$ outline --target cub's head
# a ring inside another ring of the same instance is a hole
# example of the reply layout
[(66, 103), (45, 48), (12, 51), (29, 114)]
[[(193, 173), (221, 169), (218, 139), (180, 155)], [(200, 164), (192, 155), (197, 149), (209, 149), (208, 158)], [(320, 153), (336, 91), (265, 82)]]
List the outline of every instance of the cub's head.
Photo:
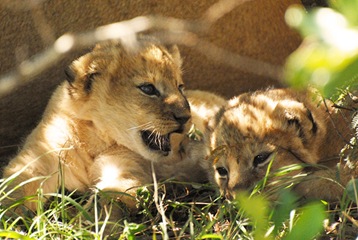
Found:
[(189, 104), (184, 94), (184, 87), (181, 75), (181, 61), (179, 52), (176, 46), (167, 48), (151, 39), (140, 39), (138, 51), (130, 51), (124, 48), (120, 42), (114, 41), (100, 43), (89, 53), (74, 61), (66, 71), (67, 79), (67, 88), (72, 112), (75, 118), (92, 122), (93, 126), (104, 139), (124, 146), (140, 154), (147, 159), (155, 161), (159, 157), (168, 155), (171, 150), (170, 136), (174, 133), (182, 133), (185, 124), (191, 117)]
[(313, 164), (319, 161), (319, 150), (326, 132), (324, 107), (319, 108), (313, 103), (304, 102), (305, 96), (286, 90), (268, 90), (268, 91), (244, 94), (230, 100), (227, 104), (210, 123), (213, 132), (211, 136), (212, 163), (213, 167), (212, 181), (216, 182), (223, 194), (230, 198), (235, 197), (237, 190), (251, 188), (266, 175), (268, 165), (272, 161), (270, 171), (272, 172), (282, 167), (294, 164)]

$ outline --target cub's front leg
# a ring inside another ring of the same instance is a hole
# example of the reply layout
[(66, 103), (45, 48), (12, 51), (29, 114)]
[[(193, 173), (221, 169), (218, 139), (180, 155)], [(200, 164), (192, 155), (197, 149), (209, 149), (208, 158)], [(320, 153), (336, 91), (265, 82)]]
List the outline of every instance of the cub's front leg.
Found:
[[(23, 201), (25, 207), (34, 213), (41, 200), (44, 204), (48, 197), (56, 193), (61, 186), (71, 191), (77, 190), (83, 192), (87, 190), (91, 185), (88, 176), (87, 166), (90, 166), (93, 162), (84, 151), (74, 148), (61, 148), (48, 150), (46, 142), (42, 142), (36, 138), (36, 141), (29, 141), (21, 152), (13, 159), (9, 163), (4, 169), (4, 180), (7, 184), (7, 188), (1, 194), (1, 205), (7, 207), (12, 205), (15, 207), (17, 202)], [(21, 215), (22, 211), (20, 208), (14, 210)], [(41, 190), (41, 194), (37, 193)], [(35, 135), (36, 131), (32, 134)]]
[[(152, 182), (151, 170), (151, 166), (150, 162), (139, 155), (122, 146), (115, 146), (97, 157), (90, 171), (90, 178), (96, 188), (104, 193), (101, 202), (102, 205), (108, 205), (112, 200), (124, 203), (132, 213), (136, 211), (136, 201), (135, 197), (138, 186), (139, 187)], [(120, 218), (122, 214), (120, 209), (112, 209), (111, 219)]]
[[(43, 157), (42, 159), (37, 157), (32, 158), (25, 155), (20, 155), (11, 161), (9, 165), (4, 170), (4, 180), (7, 184), (7, 188), (2, 193), (1, 205), (7, 208), (12, 205), (15, 207), (14, 211), (21, 214), (24, 209), (16, 207), (16, 202), (23, 201), (25, 207), (29, 210), (33, 212), (35, 211), (40, 201), (45, 202), (47, 198), (42, 198), (41, 195), (45, 195), (48, 193), (53, 193), (57, 191), (59, 174), (56, 164), (48, 164), (48, 161), (45, 161), (47, 156)], [(39, 188), (43, 194), (38, 195)]]

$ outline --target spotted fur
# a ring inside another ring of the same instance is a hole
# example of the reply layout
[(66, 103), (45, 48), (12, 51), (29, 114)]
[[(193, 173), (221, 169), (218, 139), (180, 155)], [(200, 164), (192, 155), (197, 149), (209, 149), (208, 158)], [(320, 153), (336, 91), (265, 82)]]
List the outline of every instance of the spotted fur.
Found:
[[(343, 191), (343, 187), (351, 177), (355, 175), (354, 170), (347, 169), (342, 161), (341, 168), (337, 165), (341, 160), (339, 156), (340, 150), (350, 138), (349, 123), (343, 118), (341, 113), (332, 108), (332, 103), (315, 96), (310, 90), (304, 93), (286, 89), (273, 89), (243, 94), (230, 100), (226, 106), (222, 109), (210, 123), (213, 132), (211, 138), (211, 149), (214, 154), (216, 149), (221, 149), (220, 153), (212, 157), (213, 171), (210, 178), (220, 187), (221, 193), (232, 199), (238, 191), (251, 188), (266, 176), (268, 167), (272, 161), (270, 171), (273, 175), (280, 168), (295, 164), (301, 165), (303, 169), (291, 172), (281, 177), (271, 177), (267, 189), (271, 190), (281, 184), (283, 188), (295, 184), (294, 189), (300, 194), (307, 197), (322, 198), (328, 200), (336, 200), (340, 198)], [(301, 177), (291, 178), (296, 175), (301, 173)], [(317, 164), (323, 166), (317, 168)]]

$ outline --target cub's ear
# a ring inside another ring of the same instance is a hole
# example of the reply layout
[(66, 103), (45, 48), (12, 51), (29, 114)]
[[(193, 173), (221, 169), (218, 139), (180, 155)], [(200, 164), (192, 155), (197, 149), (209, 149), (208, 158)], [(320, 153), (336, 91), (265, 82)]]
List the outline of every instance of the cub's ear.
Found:
[(85, 75), (88, 68), (88, 63), (87, 56), (88, 54), (85, 55), (73, 61), (65, 70), (66, 80), (71, 84), (75, 84), (73, 83), (77, 82), (77, 79), (80, 78)]
[(303, 103), (295, 101), (288, 100), (284, 101), (277, 105), (275, 111), (281, 112), (280, 116), (286, 123), (287, 128), (290, 129), (294, 128), (301, 139), (303, 144), (310, 142), (311, 139), (314, 138), (317, 132), (318, 128), (317, 124), (311, 112)]
[(89, 53), (72, 62), (71, 65), (66, 68), (65, 72), (66, 78), (72, 88), (76, 89), (76, 91), (83, 90), (84, 94), (87, 94), (91, 92), (94, 79), (99, 73), (95, 70), (96, 68), (92, 55)]
[(168, 51), (172, 56), (175, 63), (180, 67), (182, 66), (182, 61), (179, 49), (177, 45), (174, 45), (167, 47)]
[(76, 77), (76, 73), (72, 65), (72, 64), (66, 68), (64, 72), (65, 72), (66, 78), (66, 79), (69, 83), (73, 83), (74, 82)]

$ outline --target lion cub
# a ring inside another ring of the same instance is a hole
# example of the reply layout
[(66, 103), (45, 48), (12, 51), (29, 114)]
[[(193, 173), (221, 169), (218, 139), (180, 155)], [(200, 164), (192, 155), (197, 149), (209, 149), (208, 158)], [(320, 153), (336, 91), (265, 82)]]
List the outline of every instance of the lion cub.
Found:
[[(345, 143), (350, 140), (349, 126), (342, 117), (342, 113), (337, 113), (328, 101), (326, 107), (322, 99), (313, 100), (311, 92), (301, 93), (287, 89), (273, 89), (269, 90), (243, 94), (230, 100), (226, 105), (209, 124), (213, 130), (211, 138), (212, 162), (214, 169), (211, 178), (220, 188), (221, 192), (229, 198), (234, 197), (238, 190), (251, 188), (266, 176), (268, 169), (275, 175), (268, 182), (268, 190), (273, 190), (279, 186), (285, 186), (294, 185), (294, 190), (302, 196), (330, 200), (337, 200), (342, 196), (343, 188), (350, 178), (358, 173), (336, 165), (340, 160), (339, 153)], [(280, 176), (276, 171), (283, 167), (287, 167), (293, 164), (303, 164), (303, 169), (291, 171), (286, 175)]]
[[(39, 124), (27, 138), (23, 148), (4, 170), (4, 178), (18, 174), (9, 189), (28, 180), (28, 182), (11, 194), (5, 204), (25, 196), (35, 195), (40, 186), (44, 194), (56, 192), (61, 182), (67, 190), (85, 191), (91, 188), (97, 188), (103, 191), (113, 192), (125, 192), (133, 196), (136, 192), (136, 187), (153, 182), (151, 170), (155, 171), (158, 179), (171, 178), (186, 181), (204, 181), (207, 168), (202, 160), (206, 154), (205, 139), (192, 140), (185, 134), (193, 123), (199, 128), (204, 128), (205, 124), (226, 101), (215, 95), (199, 91), (189, 91), (188, 96), (191, 101), (187, 100), (181, 75), (181, 59), (177, 47), (166, 48), (152, 39), (142, 37), (139, 41), (139, 49), (135, 51), (126, 50), (120, 42), (114, 41), (100, 43), (89, 53), (74, 61), (66, 71), (67, 80), (60, 85), (53, 95)], [(113, 197), (125, 203), (129, 208), (135, 208), (134, 197), (113, 194)], [(26, 201), (25, 206), (34, 211), (37, 205), (36, 201)], [(191, 108), (200, 110), (191, 117)]]

